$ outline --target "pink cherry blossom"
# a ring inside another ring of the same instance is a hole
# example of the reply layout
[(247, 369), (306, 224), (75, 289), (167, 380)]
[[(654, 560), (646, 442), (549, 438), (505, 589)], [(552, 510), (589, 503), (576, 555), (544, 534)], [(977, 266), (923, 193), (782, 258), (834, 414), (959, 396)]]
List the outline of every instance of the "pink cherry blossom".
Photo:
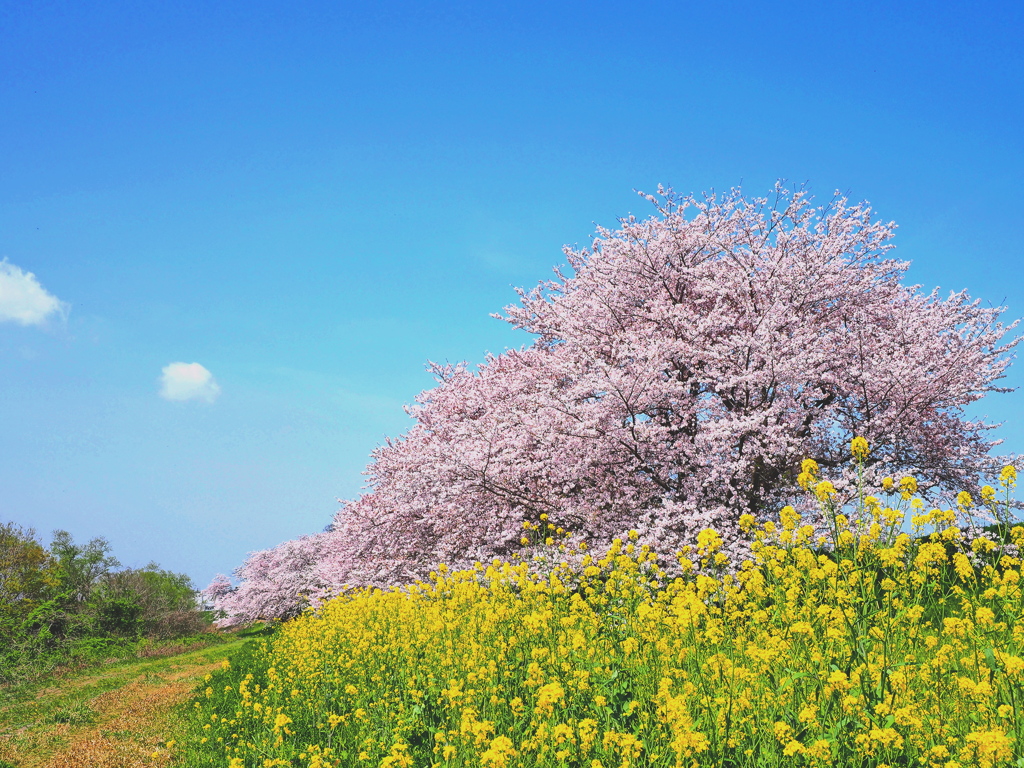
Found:
[(252, 555), (237, 573), (242, 586), (213, 600), (242, 619), (294, 613), (298, 593), (319, 600), (349, 586), (398, 584), (422, 577), (441, 561), (456, 567), (520, 552), (524, 524), (546, 513), (549, 521), (597, 547), (633, 528), (659, 552), (670, 553), (712, 526), (735, 548), (738, 516), (746, 511), (764, 518), (798, 496), (795, 480), (804, 457), (838, 477), (849, 462), (850, 439), (861, 434), (872, 444), (868, 462), (890, 474), (917, 473), (938, 489), (975, 489), (979, 475), (997, 468), (989, 424), (966, 417), (964, 408), (998, 387), (1018, 338), (1006, 342), (1001, 308), (986, 307), (963, 292), (943, 297), (901, 283), (909, 264), (888, 258), (895, 225), (873, 220), (869, 207), (838, 197), (818, 208), (803, 191), (777, 186), (769, 198), (746, 200), (738, 190), (723, 196), (677, 197), (669, 190), (647, 198), (657, 209), (649, 219), (625, 218), (617, 231), (599, 229), (590, 249), (564, 251), (571, 269), (521, 295), (503, 318), (537, 337), (533, 346), (488, 357), (479, 367), (431, 365), (438, 382), (407, 410), (415, 423), (407, 433), (372, 452), (366, 493), (341, 507), (330, 531)]

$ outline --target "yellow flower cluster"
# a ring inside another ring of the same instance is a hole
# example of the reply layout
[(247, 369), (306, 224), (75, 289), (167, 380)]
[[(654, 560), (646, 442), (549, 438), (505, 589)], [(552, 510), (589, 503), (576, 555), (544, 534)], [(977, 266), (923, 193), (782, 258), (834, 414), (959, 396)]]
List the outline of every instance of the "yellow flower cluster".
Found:
[[(889, 544), (880, 525), (855, 535), (850, 548), (832, 557), (780, 537), (801, 530), (800, 516), (789, 510), (781, 526), (754, 526), (753, 558), (715, 578), (701, 569), (668, 583), (653, 552), (616, 543), (601, 559), (588, 561), (588, 577), (563, 568), (542, 579), (524, 566), (501, 563), (438, 575), (432, 582), (389, 591), (371, 590), (338, 599), (284, 626), (245, 661), (219, 673), (195, 706), (224, 764), (406, 768), (574, 766), (601, 768), (719, 764), (819, 766), (884, 763), (929, 766), (1002, 766), (1019, 756), (1024, 728), (1024, 638), (1019, 559), (1004, 554), (998, 567), (975, 568), (966, 558), (951, 557), (939, 531), (914, 543), (907, 534)], [(701, 558), (713, 561), (722, 540), (711, 530), (699, 536)], [(1024, 545), (1024, 528), (1015, 528), (1013, 538)]]
[[(386, 591), (375, 589), (342, 596), (288, 624), (213, 677), (195, 703), (196, 735), (211, 752), (208, 763), (256, 768), (268, 766), (402, 768), (692, 768), (703, 765), (769, 766), (910, 765), (931, 768), (1019, 766), (1024, 750), (1024, 636), (1020, 549), (1024, 546), (1024, 526), (1011, 529), (1008, 542), (982, 537), (965, 542), (952, 513), (911, 503), (913, 536), (902, 530), (903, 513), (863, 495), (859, 523), (834, 513), (831, 553), (792, 506), (782, 510), (778, 523), (739, 520), (751, 537), (750, 559), (730, 564), (716, 531), (702, 531), (694, 548), (676, 555), (684, 575), (671, 580), (649, 547), (616, 540), (602, 557), (584, 556), (581, 566), (539, 575), (522, 563), (495, 562), (462, 571), (439, 570), (429, 581)], [(808, 459), (803, 486), (829, 510), (833, 491)], [(917, 490), (914, 478), (888, 483), (901, 498)], [(865, 446), (853, 445), (859, 462), (867, 455)], [(1004, 471), (1004, 489), (1016, 478)]]
[(855, 460), (856, 461), (861, 462), (865, 460), (870, 452), (869, 445), (866, 439), (861, 436), (856, 436), (851, 442), (851, 452)]

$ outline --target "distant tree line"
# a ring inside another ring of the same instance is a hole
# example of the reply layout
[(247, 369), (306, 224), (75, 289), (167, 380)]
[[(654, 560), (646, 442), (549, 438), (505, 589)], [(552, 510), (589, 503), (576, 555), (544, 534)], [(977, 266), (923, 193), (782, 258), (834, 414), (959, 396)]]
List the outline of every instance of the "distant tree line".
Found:
[(188, 576), (161, 569), (155, 562), (141, 568), (124, 568), (111, 553), (111, 544), (102, 536), (79, 545), (67, 531), (55, 531), (48, 549), (38, 540), (34, 531), (12, 523), (0, 523), (0, 683), (65, 663), (86, 662), (100, 656), (118, 656), (141, 645), (194, 635), (210, 629), (209, 614), (201, 609), (195, 589)]

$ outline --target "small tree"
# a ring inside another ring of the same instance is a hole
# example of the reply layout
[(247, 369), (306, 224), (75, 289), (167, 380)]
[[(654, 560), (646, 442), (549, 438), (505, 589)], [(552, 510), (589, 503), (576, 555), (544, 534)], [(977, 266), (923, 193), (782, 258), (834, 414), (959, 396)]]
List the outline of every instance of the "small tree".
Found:
[(61, 588), (65, 593), (65, 599), (71, 604), (81, 604), (87, 602), (93, 590), (104, 576), (120, 566), (120, 562), (111, 554), (111, 545), (104, 537), (97, 537), (90, 540), (87, 544), (81, 545), (75, 543), (71, 534), (63, 530), (55, 530), (50, 550), (52, 556), (56, 561)]
[(100, 627), (107, 633), (131, 637), (141, 636), (163, 639), (200, 632), (206, 628), (206, 623), (197, 603), (197, 592), (188, 576), (161, 569), (155, 562), (140, 569), (126, 569), (106, 575), (95, 592)]
[(13, 523), (0, 524), (0, 639), (8, 641), (19, 629), (23, 621), (40, 605), (46, 600), (57, 583), (55, 564), (49, 554), (37, 540), (33, 529), (24, 529)]
[(219, 574), (201, 594), (221, 616), (218, 622), (222, 627), (265, 620), (292, 618), (319, 598), (337, 592), (332, 583), (327, 582), (318, 574), (319, 567), (334, 560), (325, 556), (324, 546), (336, 540), (332, 533), (326, 532), (285, 542), (273, 548), (250, 553), (246, 561), (235, 573), (241, 583), (236, 588), (226, 576)]

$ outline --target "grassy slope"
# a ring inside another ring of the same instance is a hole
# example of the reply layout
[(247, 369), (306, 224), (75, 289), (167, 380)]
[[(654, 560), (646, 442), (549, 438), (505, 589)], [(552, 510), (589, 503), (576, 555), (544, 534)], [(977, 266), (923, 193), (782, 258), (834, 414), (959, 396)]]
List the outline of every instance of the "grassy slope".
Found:
[(162, 658), (132, 660), (32, 685), (0, 690), (0, 768), (133, 768), (137, 766), (167, 766), (172, 759), (165, 742), (175, 730), (175, 706), (187, 700), (200, 678), (220, 666), (222, 660), (239, 649), (245, 640), (240, 638), (227, 643)]

